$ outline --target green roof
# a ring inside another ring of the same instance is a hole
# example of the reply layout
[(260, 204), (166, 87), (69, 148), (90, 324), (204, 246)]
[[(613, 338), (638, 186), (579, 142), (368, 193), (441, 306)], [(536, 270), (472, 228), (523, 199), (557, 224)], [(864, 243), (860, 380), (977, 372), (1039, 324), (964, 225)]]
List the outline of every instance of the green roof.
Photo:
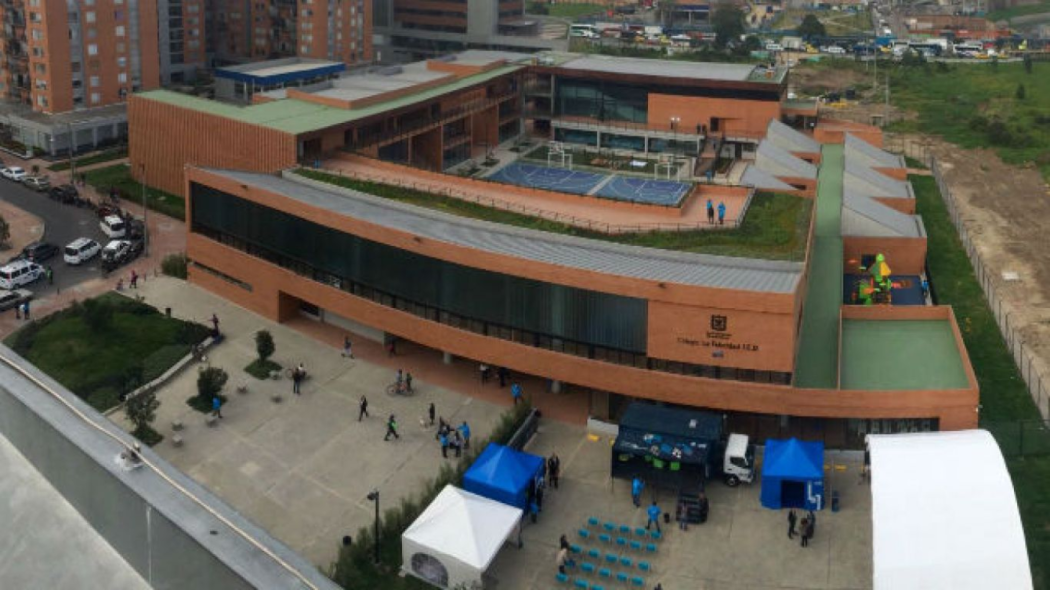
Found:
[(382, 112), (407, 106), (475, 85), (518, 70), (520, 66), (508, 65), (395, 99), (356, 109), (342, 109), (295, 99), (282, 99), (264, 103), (245, 106), (238, 106), (165, 90), (154, 90), (140, 93), (135, 96), (272, 129), (294, 135), (312, 132), (355, 121)]
[(842, 328), (841, 389), (872, 390), (962, 389), (970, 387), (966, 372), (949, 320), (864, 320), (844, 319)]

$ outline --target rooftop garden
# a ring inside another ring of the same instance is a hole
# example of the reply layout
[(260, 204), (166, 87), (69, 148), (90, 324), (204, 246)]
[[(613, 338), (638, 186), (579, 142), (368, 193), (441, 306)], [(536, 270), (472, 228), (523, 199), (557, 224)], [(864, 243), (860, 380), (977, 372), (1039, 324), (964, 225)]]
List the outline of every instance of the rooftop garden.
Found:
[(727, 230), (659, 231), (641, 233), (607, 234), (541, 218), (491, 207), (446, 196), (354, 179), (312, 169), (300, 169), (296, 173), (306, 178), (449, 214), (530, 229), (630, 245), (669, 250), (748, 258), (800, 261), (804, 258), (813, 201), (791, 195), (760, 193), (753, 198), (744, 222), (739, 228)]

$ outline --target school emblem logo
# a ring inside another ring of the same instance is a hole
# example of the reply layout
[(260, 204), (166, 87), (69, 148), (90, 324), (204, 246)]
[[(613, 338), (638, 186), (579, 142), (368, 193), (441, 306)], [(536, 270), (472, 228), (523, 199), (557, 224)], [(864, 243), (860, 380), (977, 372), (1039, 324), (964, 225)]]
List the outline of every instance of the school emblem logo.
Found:
[(720, 332), (725, 332), (727, 329), (727, 317), (723, 315), (712, 315), (711, 318), (710, 325), (712, 330)]

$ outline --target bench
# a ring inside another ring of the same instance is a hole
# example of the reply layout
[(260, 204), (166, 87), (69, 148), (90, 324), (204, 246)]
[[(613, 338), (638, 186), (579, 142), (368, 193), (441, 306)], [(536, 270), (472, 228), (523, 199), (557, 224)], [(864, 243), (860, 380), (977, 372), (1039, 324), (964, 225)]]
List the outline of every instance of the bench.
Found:
[(236, 387), (236, 392), (239, 394), (247, 394), (249, 390), (247, 385), (246, 383), (242, 383)]
[(181, 431), (183, 428), (183, 424), (181, 420), (174, 420), (172, 423), (172, 430), (178, 432), (176, 431)]
[(206, 426), (213, 427), (217, 424), (218, 418), (215, 414), (208, 414), (205, 419), (206, 421)]
[(175, 434), (172, 438), (172, 445), (175, 447), (181, 447), (183, 444), (183, 439), (181, 435), (177, 434)]

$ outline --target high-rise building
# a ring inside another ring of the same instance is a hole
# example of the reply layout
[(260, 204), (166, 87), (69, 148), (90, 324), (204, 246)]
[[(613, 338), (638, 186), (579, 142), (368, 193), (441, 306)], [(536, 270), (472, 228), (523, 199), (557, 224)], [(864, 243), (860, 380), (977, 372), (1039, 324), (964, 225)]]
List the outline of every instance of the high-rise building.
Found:
[(372, 0), (298, 0), (298, 23), (297, 52), (300, 57), (341, 61), (348, 64), (366, 63), (372, 60)]
[(237, 64), (252, 61), (290, 57), (296, 56), (297, 16), (298, 0), (212, 0), (209, 11), (208, 41), (212, 45), (213, 65)]
[[(184, 83), (193, 79), (198, 71), (207, 67), (205, 32), (206, 13), (204, 0), (156, 0), (156, 25), (159, 36), (159, 56), (161, 83), (165, 85)], [(100, 2), (115, 3), (121, 0), (94, 0)], [(82, 0), (85, 4), (93, 0)]]
[(6, 99), (29, 106), (36, 112), (59, 113), (123, 102), (131, 92), (159, 86), (158, 57), (158, 21), (155, 2), (140, 0), (83, 0), (79, 1), (7, 0), (0, 4), (4, 26), (3, 60), (0, 64), (0, 94)]

